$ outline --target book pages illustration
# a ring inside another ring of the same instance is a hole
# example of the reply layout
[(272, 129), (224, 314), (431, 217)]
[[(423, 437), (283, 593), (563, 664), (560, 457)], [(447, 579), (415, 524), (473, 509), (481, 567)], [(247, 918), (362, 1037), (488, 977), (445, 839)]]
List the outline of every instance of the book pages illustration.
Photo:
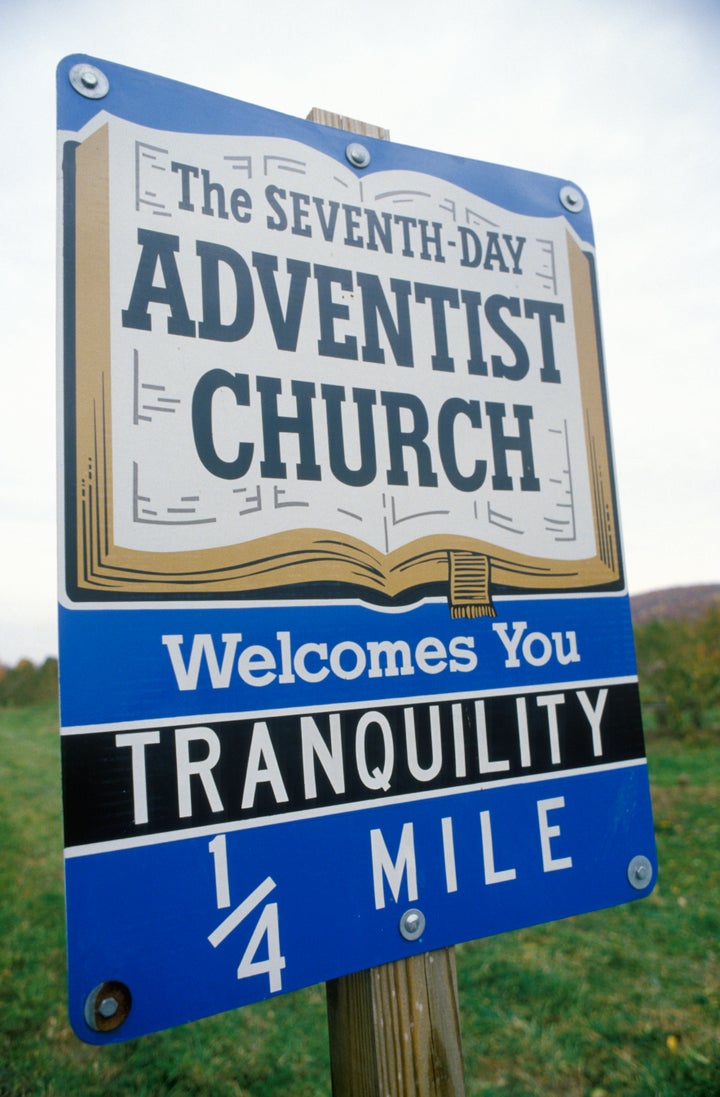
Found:
[(66, 217), (71, 223), (72, 255), (66, 255), (66, 292), (73, 294), (71, 354), (66, 354), (66, 393), (71, 393), (74, 495), (68, 510), (67, 585), (77, 598), (219, 596), (255, 598), (286, 592), (294, 597), (360, 597), (373, 603), (443, 592), (456, 616), (491, 614), (493, 586), (539, 591), (605, 587), (619, 580), (618, 538), (595, 307), (593, 258), (563, 217), (534, 217), (505, 209), (442, 179), (403, 169), (361, 175), (320, 151), (287, 138), (162, 132), (100, 114), (77, 141), (65, 135)]

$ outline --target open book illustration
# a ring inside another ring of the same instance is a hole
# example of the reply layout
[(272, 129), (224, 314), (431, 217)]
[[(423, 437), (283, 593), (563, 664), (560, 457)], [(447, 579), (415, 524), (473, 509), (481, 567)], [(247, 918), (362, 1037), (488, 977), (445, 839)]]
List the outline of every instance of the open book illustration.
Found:
[(101, 113), (81, 134), (63, 134), (66, 584), (69, 598), (83, 602), (138, 598), (359, 598), (378, 605), (444, 595), (454, 616), (492, 615), (492, 590), (500, 587), (541, 593), (618, 586), (621, 572), (591, 250), (577, 238), (567, 215), (532, 215), (491, 203), (472, 190), (407, 168), (358, 172), (311, 146), (275, 136), (200, 135), (152, 130)]

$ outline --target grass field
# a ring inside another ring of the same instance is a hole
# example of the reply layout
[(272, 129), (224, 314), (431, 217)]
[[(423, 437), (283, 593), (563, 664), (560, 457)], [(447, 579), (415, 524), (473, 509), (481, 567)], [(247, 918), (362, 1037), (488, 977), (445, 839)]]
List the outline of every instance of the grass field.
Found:
[[(457, 947), (467, 1094), (492, 1097), (720, 1097), (720, 820), (719, 816), (720, 750), (709, 735), (682, 743), (653, 734), (649, 746), (661, 881), (646, 901)], [(320, 986), (129, 1043), (98, 1049), (80, 1043), (68, 1027), (66, 1012), (57, 713), (53, 704), (0, 711), (0, 1097), (98, 1097), (120, 1092), (135, 1097), (320, 1097), (330, 1092), (324, 988)]]

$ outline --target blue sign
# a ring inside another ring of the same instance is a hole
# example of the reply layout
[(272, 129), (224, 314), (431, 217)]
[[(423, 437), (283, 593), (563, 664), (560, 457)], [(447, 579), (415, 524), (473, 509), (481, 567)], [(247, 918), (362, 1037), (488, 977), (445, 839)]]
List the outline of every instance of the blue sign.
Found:
[(70, 1013), (75, 1032), (90, 1043), (123, 1040), (409, 955), (638, 898), (655, 882), (654, 844), (629, 606), (624, 579), (598, 320), (592, 226), (586, 197), (568, 181), (420, 150), (303, 121), (102, 61), (70, 56), (58, 69), (59, 149), (63, 202), (61, 373), (63, 455), (60, 662)]

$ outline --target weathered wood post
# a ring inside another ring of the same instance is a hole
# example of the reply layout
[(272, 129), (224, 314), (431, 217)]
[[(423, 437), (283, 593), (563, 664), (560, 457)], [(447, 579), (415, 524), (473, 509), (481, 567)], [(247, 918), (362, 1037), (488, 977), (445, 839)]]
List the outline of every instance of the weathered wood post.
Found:
[(338, 979), (326, 984), (333, 1097), (462, 1097), (465, 1092), (462, 1058), (460, 1022), (454, 950), (449, 948), (413, 956)]

